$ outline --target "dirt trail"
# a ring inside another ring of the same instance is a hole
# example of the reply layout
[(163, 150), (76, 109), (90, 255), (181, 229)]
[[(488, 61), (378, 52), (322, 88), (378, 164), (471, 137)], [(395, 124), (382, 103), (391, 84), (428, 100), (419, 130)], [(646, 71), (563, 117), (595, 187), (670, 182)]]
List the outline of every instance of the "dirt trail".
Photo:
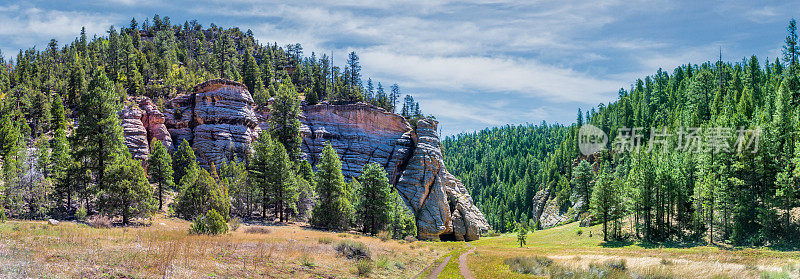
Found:
[(438, 278), (439, 274), (443, 271), (446, 266), (451, 258), (451, 256), (447, 256), (433, 271), (428, 277), (428, 279), (434, 279)]
[(470, 249), (469, 251), (460, 255), (459, 260), (459, 266), (460, 274), (466, 279), (475, 279), (468, 267), (467, 262), (467, 256), (475, 251), (476, 248), (472, 247), (472, 245), (469, 245)]

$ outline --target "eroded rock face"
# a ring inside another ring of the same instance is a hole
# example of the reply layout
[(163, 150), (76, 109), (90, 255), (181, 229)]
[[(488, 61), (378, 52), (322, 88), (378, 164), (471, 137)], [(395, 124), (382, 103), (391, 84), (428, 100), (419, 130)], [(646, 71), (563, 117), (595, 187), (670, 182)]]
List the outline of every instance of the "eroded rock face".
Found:
[(471, 197), (462, 183), (447, 171), (444, 165), (439, 138), (436, 133), (437, 121), (429, 119), (423, 119), (418, 122), (416, 131), (418, 140), (413, 153), (395, 186), (415, 212), (417, 217), (418, 235), (419, 239), (442, 239), (453, 238), (459, 240), (475, 240), (488, 231), (489, 226), (483, 215), (474, 204)]
[(401, 166), (409, 157), (414, 146), (412, 128), (401, 116), (388, 112), (383, 109), (362, 103), (343, 105), (333, 105), (326, 103), (303, 107), (303, 117), (301, 117), (301, 131), (303, 138), (301, 149), (307, 159), (312, 165), (316, 165), (327, 142), (334, 147), (342, 160), (342, 173), (348, 177), (359, 177), (364, 164), (377, 163), (384, 167), (389, 175), (390, 181), (395, 182), (399, 176), (399, 170)]
[(166, 110), (166, 126), (174, 142), (179, 143), (185, 139), (192, 145), (200, 165), (209, 168), (212, 164), (219, 165), (236, 157), (241, 158), (252, 152), (250, 145), (257, 136), (258, 132), (258, 121), (253, 110), (254, 102), (251, 95), (243, 84), (226, 80), (216, 79), (207, 81), (196, 86), (193, 93), (179, 96), (170, 101), (172, 108)]
[(165, 115), (161, 113), (152, 101), (146, 97), (133, 97), (128, 99), (127, 105), (119, 112), (120, 120), (123, 130), (126, 145), (134, 158), (144, 161), (149, 157), (152, 140), (160, 140), (168, 149), (172, 147), (172, 140), (164, 124), (165, 120)]
[[(444, 164), (435, 120), (423, 119), (418, 122), (416, 131), (401, 116), (364, 103), (336, 105), (324, 103), (304, 107), (301, 118), (302, 150), (304, 158), (315, 166), (326, 143), (330, 142), (342, 160), (343, 174), (348, 177), (358, 177), (363, 166), (368, 163), (378, 163), (386, 169), (390, 180), (416, 215), (420, 239), (475, 240), (488, 231), (489, 226), (462, 183), (447, 171)], [(219, 165), (225, 161), (252, 153), (250, 145), (257, 137), (259, 131), (268, 129), (269, 111), (265, 108), (255, 108), (252, 97), (243, 84), (225, 80), (211, 80), (196, 86), (193, 93), (179, 96), (169, 101), (167, 108), (161, 114), (149, 100), (137, 100), (137, 106), (126, 107), (120, 114), (125, 129), (126, 143), (136, 158), (145, 158), (149, 153), (149, 142), (155, 137), (172, 147), (185, 139), (191, 144), (201, 166)]]

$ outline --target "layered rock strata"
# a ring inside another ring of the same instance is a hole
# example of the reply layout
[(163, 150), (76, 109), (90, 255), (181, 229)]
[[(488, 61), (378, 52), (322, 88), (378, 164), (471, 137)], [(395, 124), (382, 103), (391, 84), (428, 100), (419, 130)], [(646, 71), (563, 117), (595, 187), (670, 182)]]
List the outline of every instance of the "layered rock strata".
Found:
[(165, 110), (168, 131), (176, 145), (185, 140), (193, 147), (200, 166), (209, 167), (213, 164), (218, 165), (236, 158), (243, 158), (251, 152), (250, 144), (256, 139), (260, 130), (254, 110), (254, 100), (243, 84), (236, 82), (220, 79), (214, 79), (195, 86), (193, 93), (179, 96), (170, 101), (170, 108)]
[[(417, 218), (418, 234), (420, 239), (475, 240), (488, 231), (488, 224), (462, 183), (447, 171), (444, 164), (435, 120), (423, 119), (418, 122), (416, 131), (403, 117), (372, 105), (361, 103), (336, 105), (323, 102), (317, 105), (303, 106), (301, 119), (302, 151), (305, 159), (315, 166), (326, 144), (330, 143), (337, 151), (342, 161), (342, 173), (349, 178), (358, 177), (363, 166), (369, 163), (377, 163), (385, 168), (390, 180)], [(265, 108), (255, 108), (252, 97), (243, 84), (217, 78), (197, 85), (192, 93), (179, 96), (169, 101), (161, 122), (151, 102), (124, 110), (121, 115), (126, 132), (126, 143), (137, 158), (146, 157), (150, 150), (145, 144), (154, 136), (171, 138), (174, 146), (185, 140), (192, 146), (200, 164), (206, 167), (245, 156), (251, 151), (250, 144), (257, 138), (259, 131), (268, 129), (269, 111)]]
[(172, 149), (172, 139), (165, 125), (165, 115), (161, 113), (151, 99), (144, 97), (131, 97), (119, 114), (121, 124), (123, 128), (125, 143), (133, 157), (140, 160), (146, 160), (150, 153), (151, 144), (155, 140), (161, 141), (168, 149)]

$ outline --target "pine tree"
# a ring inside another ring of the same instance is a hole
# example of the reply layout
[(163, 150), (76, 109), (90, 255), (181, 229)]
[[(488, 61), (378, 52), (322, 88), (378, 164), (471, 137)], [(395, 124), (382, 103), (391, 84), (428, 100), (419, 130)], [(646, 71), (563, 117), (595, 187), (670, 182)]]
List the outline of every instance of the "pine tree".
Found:
[(181, 185), (181, 180), (186, 174), (189, 170), (198, 166), (194, 151), (186, 139), (184, 138), (173, 155), (172, 159), (173, 161), (173, 181), (174, 185)]
[(63, 101), (60, 94), (55, 94), (54, 100), (52, 101), (50, 114), (51, 116), (51, 120), (50, 127), (52, 130), (65, 129), (67, 128), (67, 122), (64, 107)]
[(590, 164), (586, 160), (582, 160), (578, 165), (573, 171), (573, 177), (572, 181), (573, 189), (577, 197), (582, 203), (581, 211), (586, 211), (589, 207), (589, 202), (591, 195), (591, 183), (594, 178), (594, 173)]
[(158, 209), (159, 211), (163, 209), (163, 202), (164, 198), (163, 193), (166, 188), (171, 188), (174, 182), (172, 164), (172, 159), (165, 146), (158, 140), (154, 140), (152, 144), (152, 150), (148, 159), (147, 170), (151, 181), (157, 185), (158, 193)]
[(516, 225), (516, 229), (515, 230), (517, 234), (517, 241), (520, 247), (521, 248), (526, 245), (527, 245), (526, 240), (528, 231), (526, 227), (522, 224), (521, 223), (517, 223)]
[(344, 178), (341, 172), (341, 162), (336, 152), (330, 144), (327, 144), (323, 150), (320, 160), (317, 166), (316, 178), (318, 199), (318, 204), (313, 210), (311, 224), (316, 227), (338, 230), (349, 229), (349, 218), (353, 212), (352, 202), (348, 199), (349, 194), (346, 189)]
[(213, 209), (215, 210), (227, 220), (230, 213), (230, 200), (228, 196), (228, 192), (223, 185), (218, 185), (210, 173), (196, 165), (191, 165), (184, 176), (181, 179), (179, 188), (182, 190), (177, 197), (177, 202), (175, 202), (175, 211), (177, 215), (185, 219), (190, 220)]
[(374, 235), (384, 229), (390, 220), (391, 187), (388, 180), (386, 171), (379, 165), (375, 163), (369, 163), (364, 166), (358, 179), (361, 185), (357, 193), (360, 202), (357, 208), (357, 215), (363, 224), (362, 231), (365, 233)]
[(77, 53), (73, 52), (73, 56), (75, 61), (70, 71), (68, 86), (68, 103), (76, 105), (80, 99), (85, 93), (87, 89), (86, 75), (80, 58)]
[(266, 218), (266, 212), (267, 204), (271, 202), (279, 221), (283, 222), (287, 220), (289, 209), (294, 210), (299, 195), (298, 186), (292, 168), (292, 162), (289, 158), (282, 144), (271, 138), (267, 132), (262, 132), (259, 136), (258, 140), (254, 147), (254, 153), (249, 165), (248, 170), (249, 178), (255, 186), (261, 189), (262, 197), (262, 218)]
[(56, 192), (61, 199), (66, 198), (66, 207), (71, 208), (72, 196), (74, 190), (72, 185), (76, 182), (69, 179), (68, 172), (72, 163), (72, 159), (70, 155), (70, 149), (64, 128), (58, 128), (54, 133), (54, 137), (51, 142), (52, 164), (52, 169), (51, 173), (54, 180)]
[[(261, 73), (255, 59), (251, 54), (250, 50), (248, 48), (245, 52), (244, 57), (245, 59), (243, 65), (243, 82), (254, 96), (262, 94), (265, 90), (264, 85), (261, 79)], [(263, 102), (262, 105), (267, 103)]]
[(291, 160), (297, 160), (299, 156), (301, 139), (299, 130), (300, 126), (299, 118), (300, 114), (299, 102), (297, 98), (297, 93), (291, 85), (281, 84), (279, 88), (278, 93), (270, 107), (270, 134), (272, 138), (280, 142), (284, 147)]
[(621, 189), (615, 189), (616, 184), (612, 179), (607, 166), (604, 166), (597, 179), (591, 196), (591, 208), (594, 215), (599, 217), (603, 224), (603, 229), (604, 241), (608, 241), (608, 222), (615, 220), (614, 211), (621, 206), (622, 201), (620, 198)]
[(399, 85), (395, 83), (391, 87), (390, 93), (389, 96), (389, 107), (392, 109), (388, 110), (393, 113), (396, 111), (396, 106), (399, 99), (400, 93)]
[(74, 132), (71, 145), (76, 149), (76, 159), (85, 163), (94, 178), (94, 184), (97, 190), (104, 190), (108, 180), (104, 178), (108, 169), (121, 153), (127, 150), (124, 144), (122, 130), (117, 113), (119, 109), (119, 98), (114, 91), (111, 83), (102, 71), (98, 70), (99, 76), (91, 82), (87, 94), (82, 95), (78, 110), (77, 128)]
[(108, 175), (103, 178), (107, 180), (107, 187), (101, 188), (97, 196), (99, 210), (105, 214), (114, 215), (122, 215), (122, 219), (123, 225), (128, 225), (133, 217), (146, 215), (154, 211), (154, 200), (151, 186), (148, 182), (144, 171), (139, 161), (131, 157), (131, 155), (125, 149), (115, 160), (110, 166), (108, 171)]
[(411, 210), (397, 191), (393, 189), (391, 192), (389, 200), (390, 206), (390, 220), (389, 228), (392, 233), (394, 239), (402, 239), (407, 236), (416, 237), (417, 230), (415, 216)]
[(794, 18), (789, 21), (789, 25), (787, 27), (787, 31), (788, 33), (785, 39), (785, 44), (783, 47), (784, 62), (786, 62), (789, 66), (798, 65), (798, 54), (800, 54), (800, 48), (798, 48), (798, 38), (796, 22)]

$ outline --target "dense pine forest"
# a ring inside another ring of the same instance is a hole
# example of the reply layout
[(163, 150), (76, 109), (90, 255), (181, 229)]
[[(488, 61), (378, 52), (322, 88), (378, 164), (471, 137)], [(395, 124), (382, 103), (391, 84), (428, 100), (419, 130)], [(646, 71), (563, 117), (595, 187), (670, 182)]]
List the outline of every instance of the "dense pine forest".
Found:
[[(727, 243), (738, 245), (797, 247), (800, 225), (797, 221), (798, 187), (800, 180), (800, 109), (800, 72), (797, 26), (793, 19), (788, 26), (782, 57), (773, 60), (752, 56), (733, 63), (720, 61), (681, 65), (670, 72), (660, 69), (654, 74), (635, 81), (629, 89), (622, 88), (616, 101), (598, 105), (585, 113), (578, 111), (576, 123), (568, 125), (507, 126), (449, 137), (443, 143), (448, 168), (467, 185), (490, 224), (498, 231), (510, 231), (516, 223), (532, 224), (532, 196), (538, 189), (552, 190), (564, 211), (587, 212), (596, 220), (605, 224), (607, 239), (637, 238), (650, 242), (665, 241)], [(586, 123), (599, 127), (609, 136), (607, 149), (589, 157), (581, 156), (578, 143), (579, 129)], [(625, 144), (632, 136), (641, 143), (638, 149)], [(659, 140), (664, 129), (674, 136)], [(686, 142), (690, 135), (696, 143)]]
[[(207, 29), (194, 20), (174, 25), (169, 18), (156, 16), (141, 23), (133, 19), (128, 27), (118, 29), (111, 25), (106, 35), (89, 37), (84, 29), (74, 41), (61, 45), (52, 39), (45, 49), (22, 50), (8, 62), (0, 54), (0, 157), (2, 161), (2, 183), (0, 187), (0, 218), (49, 219), (117, 218), (122, 225), (128, 225), (136, 218), (150, 216), (159, 210), (195, 222), (192, 230), (198, 233), (217, 233), (228, 228), (219, 224), (234, 218), (272, 220), (309, 220), (314, 227), (333, 229), (355, 228), (371, 234), (387, 231), (395, 238), (417, 235), (414, 217), (388, 181), (384, 167), (367, 164), (361, 177), (346, 180), (342, 175), (340, 159), (330, 145), (325, 150), (315, 172), (305, 160), (299, 160), (300, 124), (298, 118), (301, 102), (311, 105), (321, 101), (340, 102), (368, 102), (392, 112), (399, 111), (411, 121), (422, 116), (419, 106), (408, 94), (399, 110), (400, 88), (396, 83), (385, 87), (381, 82), (363, 81), (358, 55), (351, 51), (344, 67), (335, 66), (330, 56), (304, 55), (301, 44), (282, 46), (258, 43), (251, 31), (244, 32), (236, 28), (226, 29), (212, 24)], [(165, 101), (188, 91), (196, 84), (216, 77), (242, 82), (252, 94), (257, 106), (267, 106), (271, 113), (270, 129), (262, 132), (252, 154), (209, 169), (199, 167), (193, 151), (187, 142), (176, 143), (174, 152), (156, 141), (146, 166), (132, 158), (125, 145), (118, 113), (131, 96), (148, 96), (163, 110)], [(174, 193), (171, 206), (167, 208), (168, 193)]]

